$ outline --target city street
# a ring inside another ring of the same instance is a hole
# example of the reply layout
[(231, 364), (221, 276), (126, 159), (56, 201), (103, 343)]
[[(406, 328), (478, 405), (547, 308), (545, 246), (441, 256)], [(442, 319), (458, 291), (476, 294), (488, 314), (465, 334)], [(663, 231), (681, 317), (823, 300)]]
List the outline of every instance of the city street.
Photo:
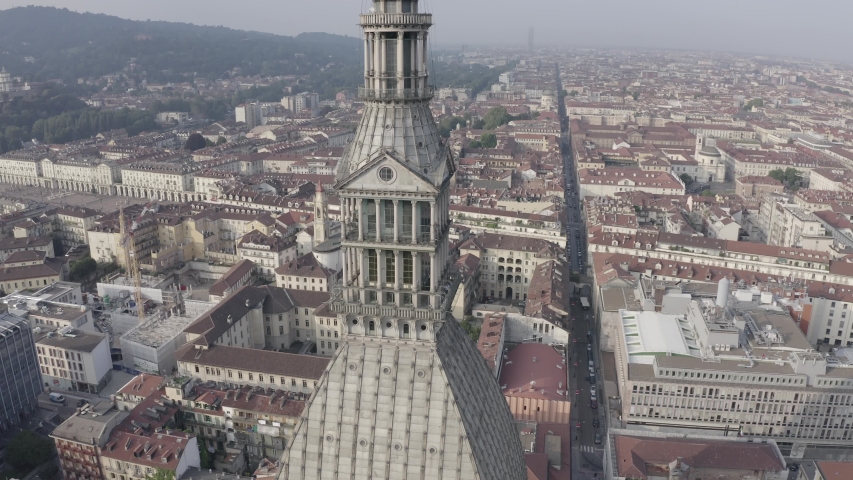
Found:
[[(605, 406), (591, 407), (592, 389), (596, 388), (596, 403), (601, 404), (603, 392), (601, 388), (600, 359), (597, 353), (593, 312), (582, 308), (581, 303), (575, 292), (579, 288), (573, 281), (570, 285), (571, 307), (569, 327), (572, 342), (569, 347), (572, 373), (569, 382), (572, 396), (573, 448), (573, 467), (574, 479), (596, 478), (600, 471), (600, 460), (604, 442), (606, 438), (604, 412)], [(560, 102), (559, 109), (562, 134), (561, 144), (565, 179), (566, 229), (566, 257), (572, 271), (584, 276), (586, 264), (586, 236), (580, 202), (576, 171), (571, 154), (568, 132), (569, 125), (564, 103)], [(601, 444), (595, 443), (597, 433)], [(558, 84), (562, 86), (558, 70)], [(594, 377), (596, 384), (589, 382)], [(590, 367), (594, 373), (592, 377)]]

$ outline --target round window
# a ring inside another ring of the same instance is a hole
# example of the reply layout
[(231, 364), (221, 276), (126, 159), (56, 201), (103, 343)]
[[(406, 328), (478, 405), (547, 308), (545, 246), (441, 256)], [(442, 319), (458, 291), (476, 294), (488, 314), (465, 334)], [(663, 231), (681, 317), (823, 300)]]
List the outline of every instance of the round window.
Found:
[(380, 168), (378, 173), (381, 180), (385, 182), (390, 182), (394, 177), (394, 170), (389, 167), (385, 166)]

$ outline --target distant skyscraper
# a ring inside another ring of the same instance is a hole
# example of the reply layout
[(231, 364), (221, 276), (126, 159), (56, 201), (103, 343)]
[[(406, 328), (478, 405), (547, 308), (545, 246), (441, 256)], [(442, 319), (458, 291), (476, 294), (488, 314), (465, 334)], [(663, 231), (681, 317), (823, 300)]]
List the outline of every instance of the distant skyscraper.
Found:
[(531, 54), (534, 50), (534, 28), (530, 26), (529, 30), (528, 39), (528, 49)]
[(427, 37), (433, 16), (418, 11), (418, 0), (375, 1), (372, 11), (360, 17), (364, 35), (364, 86), (358, 92), (365, 102), (363, 118), (340, 163), (335, 186), (339, 197), (344, 265), (340, 285), (333, 294), (331, 307), (345, 327), (342, 344), (331, 360), (302, 415), (284, 457), (280, 480), (346, 479), (351, 480), (384, 479), (524, 480), (528, 478), (521, 442), (505, 398), (479, 352), (447, 310), (461, 278), (450, 270), (453, 260), (449, 250), (449, 188), (456, 164), (449, 146), (440, 138), (429, 104), (435, 90), (428, 84)]

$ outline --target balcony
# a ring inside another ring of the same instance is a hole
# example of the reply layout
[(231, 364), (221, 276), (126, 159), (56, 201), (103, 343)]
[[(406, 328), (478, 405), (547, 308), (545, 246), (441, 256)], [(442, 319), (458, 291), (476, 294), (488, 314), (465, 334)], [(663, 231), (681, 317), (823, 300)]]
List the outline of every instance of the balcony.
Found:
[(428, 86), (424, 88), (392, 89), (377, 89), (361, 87), (358, 88), (358, 97), (364, 100), (430, 100), (434, 95), (434, 86)]
[(418, 26), (427, 27), (432, 25), (432, 15), (424, 13), (373, 13), (360, 15), (360, 25), (363, 27), (377, 27), (390, 26), (394, 27), (405, 26)]

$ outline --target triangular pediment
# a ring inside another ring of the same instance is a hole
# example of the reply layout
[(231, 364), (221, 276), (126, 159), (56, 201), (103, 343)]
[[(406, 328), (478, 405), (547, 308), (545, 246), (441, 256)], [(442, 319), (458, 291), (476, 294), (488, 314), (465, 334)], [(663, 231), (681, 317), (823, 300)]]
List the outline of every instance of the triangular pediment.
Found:
[[(429, 170), (419, 172), (408, 162), (391, 150), (380, 149), (370, 159), (362, 163), (360, 167), (345, 178), (340, 180), (335, 187), (338, 192), (357, 191), (363, 190), (376, 191), (420, 193), (428, 192), (437, 194), (440, 186), (444, 179), (442, 174), (446, 175), (446, 169), (441, 167), (441, 172), (436, 172)], [(433, 184), (434, 177), (439, 177), (437, 185)]]

